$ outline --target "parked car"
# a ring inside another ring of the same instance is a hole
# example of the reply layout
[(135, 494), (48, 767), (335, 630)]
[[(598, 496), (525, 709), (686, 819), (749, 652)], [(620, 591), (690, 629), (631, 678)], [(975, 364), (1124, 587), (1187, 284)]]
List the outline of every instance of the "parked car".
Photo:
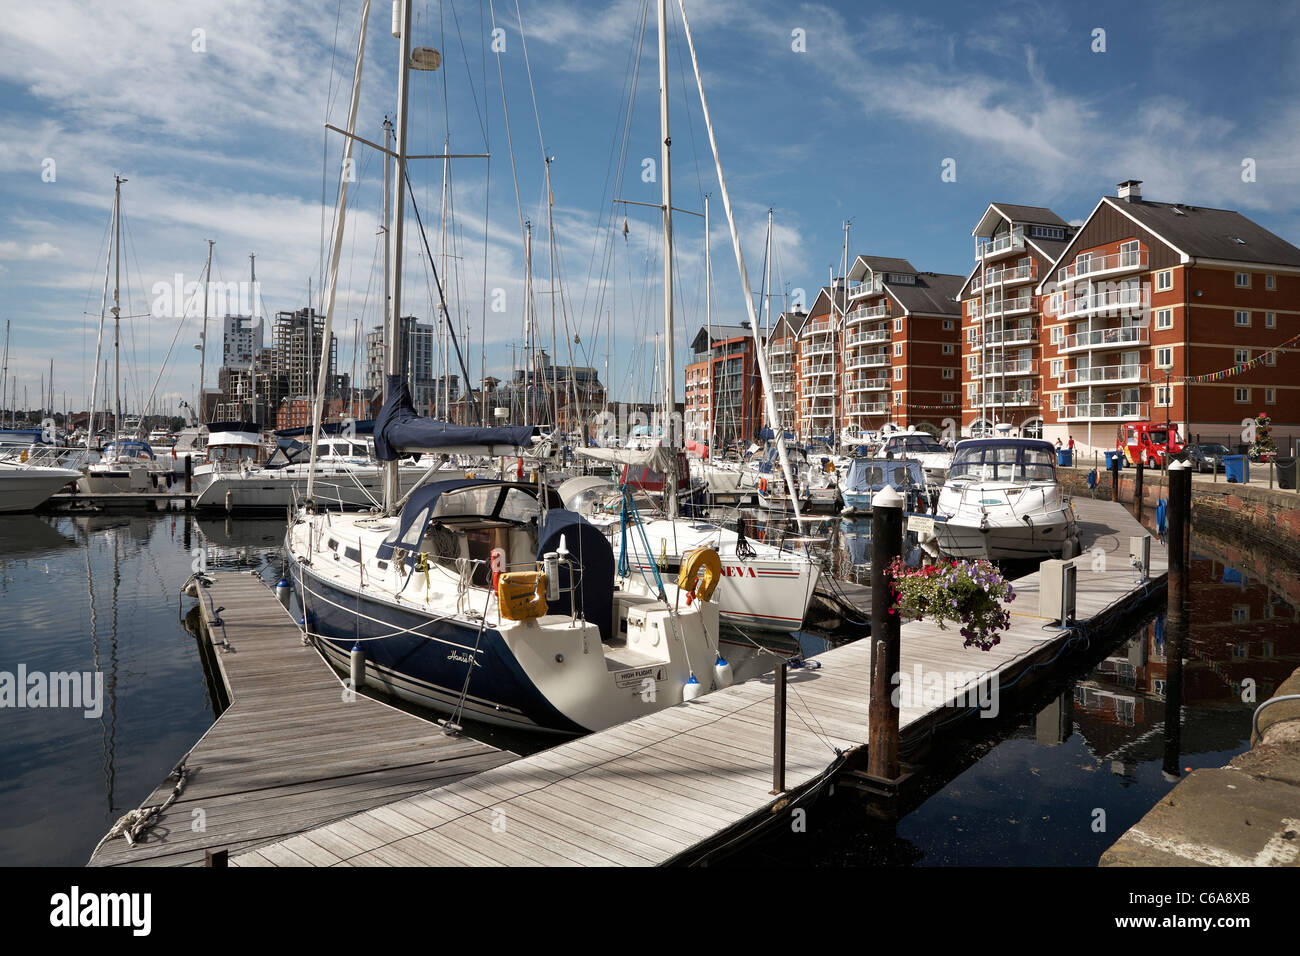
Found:
[(1202, 443), (1188, 445), (1185, 449), (1187, 460), (1199, 472), (1224, 471), (1223, 457), (1234, 453), (1227, 446), (1220, 443)]

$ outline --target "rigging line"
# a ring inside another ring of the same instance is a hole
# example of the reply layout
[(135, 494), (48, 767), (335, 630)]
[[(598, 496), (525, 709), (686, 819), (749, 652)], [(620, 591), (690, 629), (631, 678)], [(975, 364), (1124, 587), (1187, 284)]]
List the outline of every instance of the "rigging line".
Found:
[[(480, 105), (477, 99), (477, 94), (473, 84), (473, 77), (470, 71), (470, 64), (468, 54), (464, 44), (463, 34), (453, 1), (450, 6), (465, 67), (469, 87), (485, 144), (485, 152), (491, 152), (486, 147), (488, 139), (488, 127), (486, 121), (485, 111)], [(484, 85), (486, 102), (486, 81)], [(483, 8), (480, 1), (480, 13)]]
[[(416, 216), (418, 229), (427, 254), (434, 281), (438, 288), (439, 298), (445, 314), (446, 310), (446, 303), (442, 285), (434, 263), (413, 191), (409, 179), (403, 169), (402, 177), (407, 183), (413, 210)], [(464, 357), (455, 333), (455, 323), (448, 323), (448, 331), (467, 382), (470, 381)], [(476, 409), (480, 425), (484, 424), (482, 418), (481, 409)]]
[[(325, 255), (326, 235), (328, 141), (328, 130), (322, 130), (321, 199), (320, 229), (318, 251), (317, 280), (323, 273), (323, 264)], [(328, 121), (333, 100), (335, 68), (343, 0), (339, 0), (336, 10), (336, 20), (329, 66), (324, 114)], [(309, 310), (313, 307), (309, 300), (307, 306)]]

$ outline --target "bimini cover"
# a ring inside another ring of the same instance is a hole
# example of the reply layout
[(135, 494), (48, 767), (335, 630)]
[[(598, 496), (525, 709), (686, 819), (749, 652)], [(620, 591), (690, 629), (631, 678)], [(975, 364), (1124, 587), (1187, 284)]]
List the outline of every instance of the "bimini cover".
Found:
[(923, 487), (925, 483), (923, 467), (919, 460), (910, 459), (854, 458), (845, 482), (844, 490), (851, 492), (879, 491), (887, 484), (900, 491)]
[(559, 572), (561, 595), (560, 600), (548, 602), (550, 614), (570, 614), (575, 603), (577, 613), (589, 622), (598, 625), (602, 640), (607, 641), (612, 638), (615, 564), (612, 548), (607, 537), (577, 513), (562, 508), (549, 511), (539, 536), (537, 557), (540, 562), (546, 553), (558, 551), (563, 536), (570, 560), (581, 569), (576, 571), (563, 564)]
[[(539, 513), (536, 486), (525, 483), (505, 482), (495, 479), (457, 479), (424, 485), (413, 491), (403, 507), (397, 525), (375, 551), (379, 560), (389, 560), (398, 547), (417, 553), (429, 523), (436, 514), (462, 517), (475, 516), (487, 519), (522, 521)], [(547, 489), (548, 507), (556, 510), (562, 507), (555, 490)], [(442, 509), (438, 509), (441, 498), (459, 492)], [(470, 493), (465, 489), (481, 489)]]
[(509, 454), (513, 450), (531, 448), (533, 430), (531, 426), (513, 426), (493, 427), (461, 426), (422, 417), (415, 410), (408, 388), (401, 375), (389, 375), (388, 380), (389, 397), (374, 422), (375, 453), (379, 461), (390, 461), (414, 453), (457, 447), (478, 447), (490, 454)]

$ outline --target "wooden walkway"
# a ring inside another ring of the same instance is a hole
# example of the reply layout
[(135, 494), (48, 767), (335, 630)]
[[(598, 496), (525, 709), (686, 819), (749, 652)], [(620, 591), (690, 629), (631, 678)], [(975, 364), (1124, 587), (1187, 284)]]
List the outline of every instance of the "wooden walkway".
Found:
[[(444, 786), (384, 805), (232, 858), (232, 866), (521, 865), (655, 865), (695, 859), (728, 838), (770, 818), (829, 775), (840, 751), (860, 748), (867, 739), (870, 646), (866, 639), (819, 655), (820, 668), (791, 671), (785, 795), (772, 796), (773, 678), (753, 680)], [(1038, 615), (1038, 573), (1017, 580), (1012, 627), (993, 651), (963, 650), (957, 629), (942, 631), (927, 622), (909, 622), (902, 627), (901, 671), (979, 674), (958, 690), (992, 680), (1004, 688), (1028, 670), (1057, 656), (1069, 636)], [(1138, 585), (1128, 559), (1128, 537), (1145, 531), (1121, 505), (1076, 499), (1084, 553), (1078, 558), (1077, 615), (1091, 629), (1117, 625), (1126, 604), (1167, 579), (1165, 548), (1153, 540), (1151, 583)], [(906, 701), (899, 718), (904, 742), (935, 731), (937, 722), (953, 717), (954, 710)], [(1106, 556), (1103, 570), (1093, 548)]]
[[(257, 577), (246, 573), (220, 573), (200, 599), (204, 624), (231, 705), (184, 759), (190, 772), (181, 795), (132, 848), (121, 835), (103, 844), (90, 859), (91, 866), (202, 864), (206, 849), (237, 851), (286, 838), (323, 824), (517, 759), (514, 755), (466, 738), (445, 736), (436, 725), (359, 694), (345, 702), (343, 684), (315, 649), (302, 645), (299, 631), (273, 594)], [(160, 806), (174, 789), (168, 779), (141, 806)], [(220, 623), (214, 623), (215, 608), (221, 608)], [(196, 812), (203, 825), (195, 830)]]

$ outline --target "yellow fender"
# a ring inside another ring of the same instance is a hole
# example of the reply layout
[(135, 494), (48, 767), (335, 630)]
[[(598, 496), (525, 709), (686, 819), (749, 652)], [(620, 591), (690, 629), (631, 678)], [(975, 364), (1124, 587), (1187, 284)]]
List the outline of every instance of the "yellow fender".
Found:
[[(677, 583), (679, 588), (688, 591), (688, 603), (697, 596), (704, 601), (710, 600), (720, 580), (722, 572), (720, 558), (716, 550), (702, 547), (691, 550), (684, 555)], [(696, 583), (702, 572), (704, 576), (703, 582)]]
[(498, 576), (497, 593), (500, 617), (511, 620), (524, 620), (537, 618), (546, 615), (548, 608), (546, 597), (548, 583), (546, 574), (540, 571), (505, 572)]
[(430, 562), (428, 553), (422, 552), (418, 554), (413, 570), (418, 573), (423, 571), (426, 587), (426, 602), (430, 592)]

